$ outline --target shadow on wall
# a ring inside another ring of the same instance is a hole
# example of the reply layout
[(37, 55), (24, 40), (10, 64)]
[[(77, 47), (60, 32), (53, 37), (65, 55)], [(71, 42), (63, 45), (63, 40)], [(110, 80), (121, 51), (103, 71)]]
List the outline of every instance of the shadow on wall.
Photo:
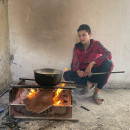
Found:
[(4, 0), (0, 0), (0, 3), (1, 1), (4, 5)]
[[(29, 1), (14, 1), (16, 2), (12, 4), (13, 7), (13, 4), (17, 4), (16, 5), (14, 10), (16, 15), (12, 17), (15, 17), (14, 21), (12, 18), (12, 24), (14, 24), (15, 32), (20, 33), (21, 33), (22, 37), (26, 43), (25, 43), (21, 43), (25, 45), (26, 44), (27, 47), (31, 49), (36, 50), (48, 48), (47, 46), (52, 46), (52, 50), (50, 51), (53, 51), (57, 50), (56, 46), (62, 48), (66, 46), (66, 41), (67, 43), (70, 39), (70, 34), (71, 30), (73, 27), (71, 24), (71, 15), (70, 10), (72, 13), (72, 11), (71, 7), (72, 3), (71, 1), (55, 1), (51, 0), (49, 1), (45, 1), (39, 0), (39, 2), (32, 0), (31, 2)], [(76, 41), (78, 40), (76, 39), (75, 39)]]

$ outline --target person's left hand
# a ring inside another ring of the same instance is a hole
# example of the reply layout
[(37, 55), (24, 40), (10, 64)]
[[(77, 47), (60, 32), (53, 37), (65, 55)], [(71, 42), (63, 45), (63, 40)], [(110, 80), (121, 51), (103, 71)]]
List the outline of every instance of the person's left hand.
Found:
[(94, 64), (96, 64), (95, 61), (91, 61), (93, 62), (90, 62), (85, 71), (85, 75), (90, 77), (91, 75), (92, 77), (91, 70)]

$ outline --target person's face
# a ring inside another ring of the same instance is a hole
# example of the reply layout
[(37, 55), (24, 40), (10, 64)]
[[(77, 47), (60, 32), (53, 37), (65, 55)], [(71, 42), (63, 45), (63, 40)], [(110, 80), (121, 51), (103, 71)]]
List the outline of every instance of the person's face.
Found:
[(78, 34), (80, 41), (82, 44), (86, 44), (90, 42), (91, 32), (89, 35), (88, 32), (86, 30), (82, 30), (78, 32)]

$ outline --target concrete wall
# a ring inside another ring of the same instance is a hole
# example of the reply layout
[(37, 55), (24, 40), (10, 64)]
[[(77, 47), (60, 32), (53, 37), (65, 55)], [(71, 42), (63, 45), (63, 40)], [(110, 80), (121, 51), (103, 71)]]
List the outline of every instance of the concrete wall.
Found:
[(0, 90), (2, 90), (6, 87), (10, 80), (10, 71), (9, 56), (9, 39), (8, 30), (9, 32), (8, 25), (8, 1), (6, 0), (0, 0)]
[[(129, 35), (130, 29), (130, 0), (79, 0), (29, 0), (9, 0), (9, 15), (10, 35), (11, 61), (11, 66), (12, 80), (17, 82), (19, 77), (33, 77), (33, 70), (35, 69), (48, 67), (53, 68), (64, 70), (65, 67), (70, 68), (70, 64), (72, 59), (73, 46), (78, 40), (77, 32), (76, 31), (79, 25), (84, 23), (90, 25), (92, 30), (93, 36), (92, 36), (95, 40), (99, 40), (103, 45), (111, 51), (113, 55), (113, 59), (115, 66), (113, 71), (125, 70), (127, 72), (124, 74), (112, 74), (108, 84), (113, 84), (117, 87), (124, 87), (124, 82), (127, 88), (130, 82), (130, 62), (129, 58), (130, 50), (130, 45), (129, 43), (130, 39)], [(123, 85), (118, 86), (119, 83)]]

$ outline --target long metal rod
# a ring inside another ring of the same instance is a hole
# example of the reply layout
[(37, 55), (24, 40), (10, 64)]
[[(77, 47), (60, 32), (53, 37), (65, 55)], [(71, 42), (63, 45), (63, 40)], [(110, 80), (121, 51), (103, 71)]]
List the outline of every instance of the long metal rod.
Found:
[(81, 109), (82, 108), (86, 110), (89, 111), (91, 110), (81, 105)]
[(28, 117), (22, 116), (24, 117), (20, 116), (15, 116), (14, 114), (14, 118), (16, 118), (20, 119), (18, 118), (23, 119), (27, 119), (32, 120), (30, 119), (35, 120), (33, 119), (42, 120), (51, 120), (64, 121), (69, 121), (78, 122), (79, 120), (78, 119), (68, 118), (61, 118), (55, 117), (57, 118), (51, 117), (30, 117), (32, 116)]
[(99, 75), (104, 74), (108, 74), (113, 73), (111, 74), (116, 73), (125, 73), (125, 71), (117, 71), (115, 72), (103, 72), (95, 73), (91, 73), (91, 75)]
[(64, 86), (66, 87), (58, 86), (41, 86), (37, 85), (39, 86), (35, 85), (18, 85), (10, 84), (10, 87), (15, 88), (39, 88), (43, 89), (41, 88), (46, 89), (59, 89), (57, 88), (66, 89), (75, 89), (77, 87), (73, 86)]
[(2, 97), (8, 90), (9, 92), (10, 87), (7, 88), (2, 91), (2, 93), (0, 93), (0, 97)]

